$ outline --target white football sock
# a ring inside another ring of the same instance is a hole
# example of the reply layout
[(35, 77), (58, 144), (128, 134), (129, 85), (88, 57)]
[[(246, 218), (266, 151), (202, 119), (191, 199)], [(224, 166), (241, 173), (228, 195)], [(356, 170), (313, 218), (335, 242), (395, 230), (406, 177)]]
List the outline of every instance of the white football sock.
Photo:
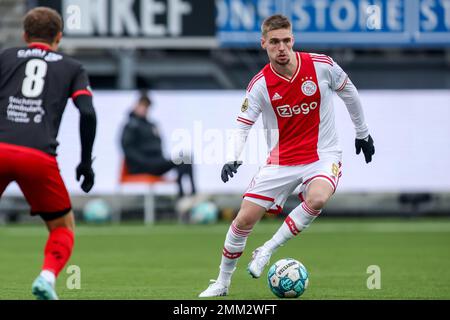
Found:
[(54, 286), (56, 278), (54, 273), (48, 270), (42, 270), (40, 274), (43, 278), (53, 286)]
[(264, 244), (264, 248), (268, 250), (271, 254), (272, 253), (281, 246), (296, 235), (301, 232), (309, 226), (316, 217), (320, 214), (322, 210), (315, 210), (309, 207), (304, 201), (291, 212), (286, 218), (282, 225), (274, 235), (271, 239)]
[(227, 233), (224, 245), (221, 263), (220, 266), (220, 272), (217, 281), (222, 283), (227, 286), (231, 285), (230, 284), (232, 275), (236, 268), (237, 263), (239, 258), (242, 254), (245, 247), (248, 236), (251, 233), (252, 229), (248, 230), (242, 230), (236, 227), (235, 222), (233, 221)]

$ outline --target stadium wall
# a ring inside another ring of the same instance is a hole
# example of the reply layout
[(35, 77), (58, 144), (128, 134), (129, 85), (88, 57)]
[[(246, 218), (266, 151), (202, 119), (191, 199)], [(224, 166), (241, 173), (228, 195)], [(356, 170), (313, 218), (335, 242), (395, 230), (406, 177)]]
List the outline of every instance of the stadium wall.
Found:
[[(339, 185), (339, 192), (350, 193), (373, 192), (383, 193), (420, 192), (450, 193), (450, 149), (448, 145), (450, 130), (448, 123), (450, 116), (450, 90), (417, 90), (389, 91), (374, 90), (360, 92), (368, 124), (376, 146), (374, 161), (369, 165), (365, 164), (362, 156), (356, 156), (354, 150), (354, 129), (344, 104), (335, 96), (336, 123), (343, 152), (343, 175)], [(266, 148), (260, 119), (252, 131), (243, 156), (245, 163), (230, 183), (223, 184), (218, 176), (224, 160), (226, 134), (234, 125), (236, 116), (243, 99), (243, 91), (155, 91), (151, 93), (154, 104), (151, 116), (159, 125), (167, 155), (173, 150), (178, 150), (182, 147), (193, 150), (197, 184), (200, 192), (214, 194), (238, 194), (243, 192), (260, 165), (265, 161)], [(119, 187), (118, 180), (122, 156), (119, 142), (121, 129), (137, 96), (135, 91), (96, 91), (95, 104), (98, 115), (97, 139), (94, 147), (96, 182), (92, 195), (114, 195)], [(62, 175), (71, 195), (82, 195), (79, 184), (75, 179), (75, 168), (80, 158), (80, 148), (78, 128), (78, 114), (75, 107), (69, 102), (63, 119), (58, 139), (60, 143), (58, 159)], [(159, 185), (155, 190), (162, 194), (173, 194), (176, 190), (174, 185)], [(123, 188), (126, 193), (137, 194), (147, 190), (140, 186)], [(18, 195), (21, 191), (13, 184), (7, 188), (6, 195)]]

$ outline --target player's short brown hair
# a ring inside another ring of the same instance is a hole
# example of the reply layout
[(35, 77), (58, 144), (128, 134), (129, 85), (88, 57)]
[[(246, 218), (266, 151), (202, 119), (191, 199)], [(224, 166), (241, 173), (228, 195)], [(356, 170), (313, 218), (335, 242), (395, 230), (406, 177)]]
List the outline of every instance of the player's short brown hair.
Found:
[(265, 35), (270, 31), (280, 29), (287, 29), (291, 30), (292, 26), (289, 20), (286, 16), (280, 14), (276, 14), (276, 15), (269, 16), (269, 17), (265, 19), (261, 27), (261, 31), (263, 36), (267, 36)]
[(29, 39), (34, 41), (39, 40), (48, 43), (52, 43), (55, 39), (58, 33), (63, 31), (63, 21), (59, 13), (51, 8), (45, 7), (36, 7), (28, 12), (25, 17), (23, 21), (23, 25), (24, 31)]
[(147, 93), (147, 91), (141, 91), (140, 96), (138, 100), (138, 103), (143, 105), (147, 107), (149, 107), (152, 103), (152, 102)]

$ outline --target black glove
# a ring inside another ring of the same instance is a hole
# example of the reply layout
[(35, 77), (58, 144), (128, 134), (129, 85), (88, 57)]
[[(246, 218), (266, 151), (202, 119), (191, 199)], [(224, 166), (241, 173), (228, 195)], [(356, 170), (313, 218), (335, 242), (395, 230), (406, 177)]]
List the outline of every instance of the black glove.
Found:
[(224, 165), (221, 172), (221, 178), (224, 183), (225, 183), (229, 180), (229, 176), (230, 178), (234, 176), (233, 173), (237, 173), (237, 171), (238, 167), (243, 163), (240, 161), (231, 161), (233, 162), (229, 162)]
[(356, 154), (358, 155), (361, 151), (362, 150), (363, 151), (366, 163), (367, 163), (371, 162), (372, 158), (372, 157), (375, 153), (374, 141), (373, 140), (371, 136), (370, 135), (364, 139), (355, 139)]
[(92, 167), (92, 162), (86, 163), (81, 162), (77, 167), (76, 170), (76, 178), (79, 182), (82, 175), (84, 178), (81, 187), (82, 190), (87, 193), (90, 191), (94, 184), (94, 179), (95, 175), (93, 170)]

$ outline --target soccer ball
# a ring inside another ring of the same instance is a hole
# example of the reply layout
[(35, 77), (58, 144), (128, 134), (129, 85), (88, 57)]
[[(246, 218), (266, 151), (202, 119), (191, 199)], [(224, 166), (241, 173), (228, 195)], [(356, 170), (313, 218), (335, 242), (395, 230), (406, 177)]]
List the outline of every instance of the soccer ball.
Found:
[(196, 224), (208, 224), (217, 222), (219, 214), (219, 209), (215, 203), (209, 201), (205, 201), (200, 203), (196, 205), (191, 209), (190, 218), (190, 222)]
[(100, 223), (108, 221), (111, 219), (111, 209), (107, 202), (103, 199), (97, 198), (98, 199), (93, 199), (87, 202), (83, 210), (83, 217), (86, 222)]
[(284, 298), (296, 298), (302, 295), (307, 288), (309, 279), (308, 273), (303, 264), (296, 260), (291, 258), (286, 258), (278, 261), (271, 266), (268, 272), (268, 284), (270, 289), (277, 297)]

